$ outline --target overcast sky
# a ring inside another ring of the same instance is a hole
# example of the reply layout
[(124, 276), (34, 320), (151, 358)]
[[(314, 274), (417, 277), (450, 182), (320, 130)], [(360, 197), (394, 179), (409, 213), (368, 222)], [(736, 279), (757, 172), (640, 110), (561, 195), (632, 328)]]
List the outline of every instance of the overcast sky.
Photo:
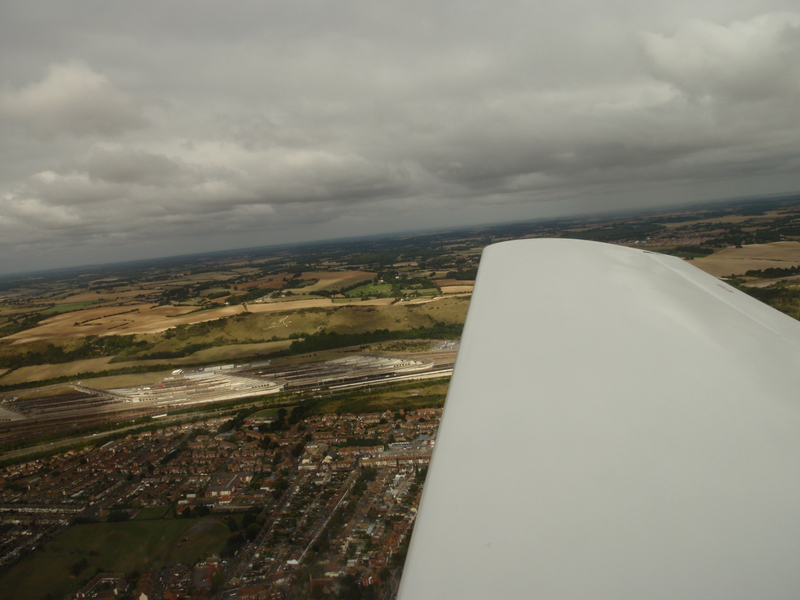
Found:
[(0, 273), (247, 246), (658, 205), (800, 190), (800, 13), (794, 0), (542, 0), (537, 2), (336, 0), (310, 1), (27, 2), (0, 3)]

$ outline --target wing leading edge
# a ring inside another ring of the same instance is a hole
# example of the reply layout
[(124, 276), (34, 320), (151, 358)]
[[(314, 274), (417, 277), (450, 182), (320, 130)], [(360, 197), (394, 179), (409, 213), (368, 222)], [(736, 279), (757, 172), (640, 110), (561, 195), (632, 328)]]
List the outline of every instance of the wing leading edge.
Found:
[(628, 248), (575, 240), (527, 240), (496, 244), (485, 249), (399, 593), (401, 600), (456, 598), (796, 598), (800, 583), (800, 324), (678, 259)]

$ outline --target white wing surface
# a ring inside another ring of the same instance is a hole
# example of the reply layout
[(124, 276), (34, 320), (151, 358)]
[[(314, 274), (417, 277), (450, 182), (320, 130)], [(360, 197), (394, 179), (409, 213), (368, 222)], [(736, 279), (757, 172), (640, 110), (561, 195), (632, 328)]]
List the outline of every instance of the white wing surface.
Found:
[(453, 599), (710, 599), (797, 598), (800, 594), (800, 324), (676, 258), (596, 242), (550, 239), (507, 242), (488, 247), (484, 252), (399, 593), (400, 600)]

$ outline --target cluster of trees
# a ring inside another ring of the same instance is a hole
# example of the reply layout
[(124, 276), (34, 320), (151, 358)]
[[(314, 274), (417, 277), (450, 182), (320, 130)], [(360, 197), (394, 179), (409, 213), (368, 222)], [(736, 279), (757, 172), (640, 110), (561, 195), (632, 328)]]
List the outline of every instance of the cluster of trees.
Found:
[(246, 541), (255, 539), (266, 519), (262, 514), (264, 506), (256, 505), (249, 508), (243, 516), (241, 525), (240, 527), (235, 518), (231, 517), (225, 520), (225, 524), (231, 532), (223, 548), (220, 553), (220, 557), (227, 558), (233, 556)]
[(250, 410), (244, 409), (236, 413), (236, 415), (231, 419), (220, 425), (217, 430), (217, 433), (227, 433), (227, 432), (240, 429), (244, 423), (246, 418), (251, 412)]
[(750, 277), (754, 277), (768, 279), (791, 276), (800, 274), (800, 266), (794, 266), (796, 267), (780, 268), (771, 268), (756, 270), (748, 270), (745, 275)]
[(752, 232), (748, 231), (743, 231), (739, 228), (733, 228), (726, 233), (705, 242), (708, 246), (721, 247), (731, 246), (740, 247), (746, 244), (759, 244), (775, 242), (782, 240), (782, 236), (777, 230), (760, 230)]
[(207, 516), (211, 513), (211, 509), (203, 503), (195, 505), (193, 509), (191, 506), (187, 506), (184, 510), (181, 515), (184, 518), (199, 518)]
[(130, 520), (130, 515), (128, 511), (122, 510), (112, 510), (107, 517), (107, 522), (122, 522)]
[(691, 259), (697, 257), (707, 256), (714, 253), (716, 249), (702, 246), (676, 246), (676, 248), (660, 250), (659, 252), (666, 254), (683, 258)]
[(774, 308), (796, 319), (800, 319), (800, 290), (793, 287), (782, 285), (774, 285), (766, 288), (758, 288), (747, 286), (743, 286), (739, 287), (740, 290), (752, 296)]
[(477, 276), (478, 267), (476, 266), (471, 268), (448, 272), (447, 278), (451, 279), (462, 280), (475, 280)]

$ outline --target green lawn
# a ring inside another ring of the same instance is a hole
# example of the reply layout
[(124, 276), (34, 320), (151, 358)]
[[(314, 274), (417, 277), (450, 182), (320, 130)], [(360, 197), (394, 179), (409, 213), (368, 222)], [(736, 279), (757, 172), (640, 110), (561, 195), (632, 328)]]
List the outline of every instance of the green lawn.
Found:
[(272, 408), (268, 409), (264, 409), (248, 416), (247, 418), (276, 418), (278, 410), (277, 408)]
[[(221, 550), (230, 533), (223, 524), (214, 519), (171, 519), (75, 525), (0, 576), (0, 598), (14, 598), (18, 600), (43, 600), (49, 593), (56, 599), (75, 592), (101, 568), (111, 572), (140, 572), (177, 563), (191, 564)], [(88, 561), (87, 567), (76, 577), (70, 574), (70, 567), (84, 558)], [(13, 596), (5, 595), (13, 589)]]

